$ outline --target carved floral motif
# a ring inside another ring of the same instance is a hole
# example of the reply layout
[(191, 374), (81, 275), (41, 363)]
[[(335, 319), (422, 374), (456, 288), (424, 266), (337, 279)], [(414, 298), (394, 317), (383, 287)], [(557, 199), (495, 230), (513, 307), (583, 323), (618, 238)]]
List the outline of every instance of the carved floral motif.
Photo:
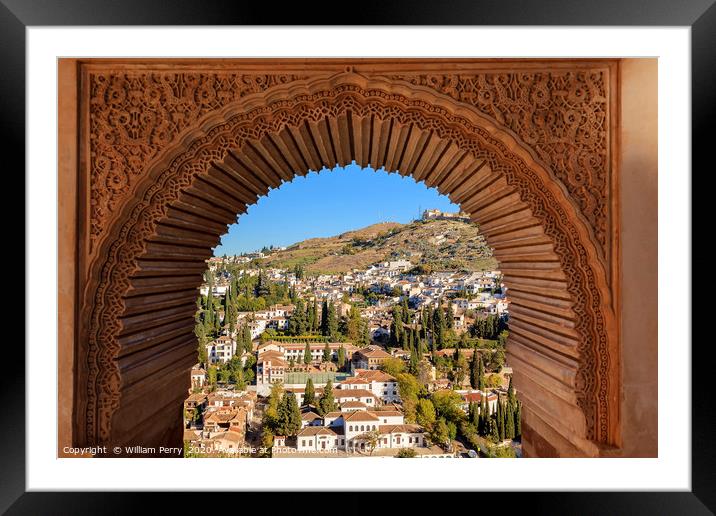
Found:
[[(204, 135), (192, 140), (182, 152), (163, 168), (137, 201), (106, 249), (97, 287), (93, 292), (89, 337), (87, 434), (99, 440), (108, 439), (111, 415), (119, 403), (118, 373), (115, 359), (119, 350), (117, 336), (124, 307), (123, 297), (129, 288), (129, 281), (137, 259), (145, 250), (147, 239), (154, 233), (156, 224), (166, 213), (169, 205), (199, 176), (206, 173), (210, 165), (225, 156), (228, 149), (241, 149), (245, 142), (309, 120), (316, 121), (325, 117), (335, 117), (349, 109), (356, 116), (373, 116), (385, 120), (391, 119), (428, 129), (479, 159), (487, 160), (493, 170), (500, 172), (519, 193), (552, 241), (568, 283), (568, 290), (573, 300), (581, 359), (577, 380), (577, 398), (587, 420), (588, 438), (605, 442), (609, 426), (607, 403), (609, 358), (604, 317), (601, 311), (602, 294), (586, 249), (572, 217), (544, 185), (543, 178), (494, 135), (464, 118), (424, 101), (377, 89), (365, 89), (355, 85), (341, 85), (333, 88), (291, 98), (235, 115), (207, 129)], [(123, 118), (125, 128), (129, 122)]]
[[(567, 71), (452, 74), (404, 74), (388, 76), (432, 89), (473, 106), (512, 130), (529, 146), (564, 185), (577, 202), (581, 211), (591, 226), (604, 260), (608, 260), (609, 230), (609, 144), (608, 69), (603, 69)], [(163, 71), (117, 72), (90, 73), (90, 252), (94, 251), (113, 214), (151, 161), (185, 129), (207, 114), (249, 94), (264, 91), (274, 86), (302, 79), (305, 75), (249, 75), (225, 71), (193, 73)]]
[(579, 71), (524, 72), (516, 73), (484, 73), (476, 75), (431, 75), (427, 74), (395, 75), (390, 77), (434, 89), (477, 108), (513, 131), (536, 152), (538, 156), (566, 187), (593, 228), (596, 238), (604, 253), (608, 245), (609, 224), (607, 199), (609, 160), (608, 69), (591, 69)]
[(248, 75), (230, 72), (193, 73), (152, 71), (148, 72), (98, 72), (89, 74), (90, 154), (90, 236), (91, 250), (95, 249), (97, 241), (105, 231), (110, 219), (155, 156), (172, 142), (182, 131), (196, 123), (202, 116), (252, 93), (264, 91), (273, 86), (301, 79), (300, 75)]

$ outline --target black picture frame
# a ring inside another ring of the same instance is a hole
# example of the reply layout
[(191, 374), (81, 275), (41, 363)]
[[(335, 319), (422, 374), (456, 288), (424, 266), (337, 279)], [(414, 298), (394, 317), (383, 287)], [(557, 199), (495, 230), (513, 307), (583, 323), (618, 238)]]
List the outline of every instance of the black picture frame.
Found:
[[(716, 108), (716, 7), (713, 0), (666, 1), (606, 0), (591, 2), (572, 0), (504, 0), (489, 3), (465, 0), (444, 4), (414, 0), (410, 2), (362, 2), (349, 17), (339, 16), (334, 3), (325, 8), (315, 3), (276, 6), (267, 2), (253, 2), (249, 5), (219, 0), (156, 2), (141, 0), (0, 0), (0, 53), (3, 71), (0, 75), (0, 114), (4, 136), (0, 141), (3, 156), (17, 156), (16, 170), (24, 170), (25, 130), (25, 29), (30, 26), (145, 25), (315, 25), (327, 24), (374, 25), (570, 25), (581, 26), (602, 25), (691, 26), (692, 102), (692, 155), (694, 164), (705, 164), (708, 150), (714, 145), (707, 134)], [(710, 366), (705, 345), (694, 345), (692, 349), (692, 492), (657, 492), (511, 493), (497, 497), (481, 497), (480, 509), (504, 504), (507, 499), (528, 502), (530, 512), (581, 514), (708, 514), (716, 512), (716, 451), (709, 422), (714, 412), (714, 398), (707, 384)], [(3, 387), (1, 392), (6, 424), (0, 425), (2, 467), (0, 471), (0, 510), (12, 514), (96, 514), (134, 512), (148, 507), (145, 495), (121, 493), (53, 493), (25, 492), (25, 477), (25, 364), (24, 354), (19, 353), (2, 375)], [(192, 493), (171, 493), (162, 503), (186, 507)]]

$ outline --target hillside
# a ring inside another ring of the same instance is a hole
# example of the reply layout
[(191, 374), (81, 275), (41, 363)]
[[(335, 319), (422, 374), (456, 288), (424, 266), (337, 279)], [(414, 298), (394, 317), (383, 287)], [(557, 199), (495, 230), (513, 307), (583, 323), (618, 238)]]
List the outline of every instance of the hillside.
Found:
[(315, 238), (296, 243), (281, 251), (275, 252), (262, 261), (267, 266), (291, 269), (298, 264), (303, 265), (307, 273), (341, 273), (356, 269), (364, 269), (377, 262), (402, 258), (410, 260), (414, 265), (429, 270), (461, 270), (476, 271), (496, 268), (497, 264), (492, 256), (492, 252), (479, 232), (477, 225), (459, 221), (437, 220), (421, 221), (404, 224), (389, 222), (376, 224), (328, 238)]

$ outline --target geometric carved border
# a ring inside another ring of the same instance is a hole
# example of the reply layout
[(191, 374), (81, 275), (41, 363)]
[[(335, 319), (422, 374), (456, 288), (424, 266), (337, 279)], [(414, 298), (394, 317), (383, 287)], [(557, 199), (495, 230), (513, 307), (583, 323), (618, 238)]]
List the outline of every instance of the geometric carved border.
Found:
[[(111, 433), (111, 416), (121, 403), (122, 379), (116, 360), (120, 347), (117, 337), (122, 330), (121, 315), (125, 309), (124, 300), (140, 257), (148, 252), (147, 244), (167, 210), (195, 180), (225, 158), (230, 149), (240, 153), (245, 144), (310, 122), (327, 126), (348, 113), (357, 120), (368, 117), (425, 130), (454, 145), (473, 160), (484, 162), (514, 190), (549, 238), (566, 281), (578, 336), (579, 365), (574, 384), (577, 403), (585, 417), (585, 438), (601, 443), (612, 442), (613, 412), (609, 400), (614, 362), (611, 352), (610, 331), (614, 323), (608, 311), (610, 300), (608, 280), (603, 261), (604, 250), (593, 206), (583, 201), (566, 183), (555, 179), (554, 168), (547, 168), (534, 150), (509, 129), (482, 115), (476, 109), (425, 86), (349, 73), (310, 80), (281, 80), (261, 93), (246, 94), (222, 111), (216, 109), (191, 125), (179, 142), (157, 153), (151, 170), (137, 173), (136, 185), (124, 184), (116, 190), (123, 195), (116, 202), (116, 216), (103, 231), (105, 239), (94, 250), (97, 257), (86, 291), (93, 294), (88, 307), (86, 407), (86, 440), (95, 442), (106, 441)], [(336, 148), (356, 149), (356, 134), (337, 131), (331, 136)], [(455, 185), (446, 186), (447, 175), (425, 181), (447, 195)], [(286, 178), (279, 177), (276, 182), (254, 190), (253, 195), (262, 195)], [(601, 193), (592, 193), (603, 206), (609, 204), (607, 186)], [(134, 139), (151, 141), (150, 133), (134, 132)], [(601, 96), (589, 93), (593, 101), (601, 105)], [(377, 168), (387, 164), (380, 160), (370, 164)], [(552, 96), (561, 97), (561, 92), (547, 91)], [(589, 80), (599, 82), (597, 76), (590, 75)], [(598, 173), (590, 181), (606, 176)], [(588, 206), (592, 216), (583, 213)], [(321, 162), (330, 167), (336, 163)]]
[[(368, 77), (384, 77), (426, 87), (468, 104), (514, 132), (534, 151), (541, 162), (565, 185), (589, 223), (606, 267), (610, 266), (610, 161), (612, 152), (610, 142), (610, 98), (611, 69), (601, 64), (585, 69), (551, 69), (446, 73), (409, 73), (393, 74), (386, 72), (362, 73)], [(311, 76), (311, 72), (275, 74), (267, 73), (241, 73), (235, 70), (218, 70), (200, 72), (132, 71), (92, 71), (88, 77), (90, 121), (90, 253), (94, 250), (126, 193), (146, 171), (144, 167), (184, 130), (203, 116), (249, 95)]]

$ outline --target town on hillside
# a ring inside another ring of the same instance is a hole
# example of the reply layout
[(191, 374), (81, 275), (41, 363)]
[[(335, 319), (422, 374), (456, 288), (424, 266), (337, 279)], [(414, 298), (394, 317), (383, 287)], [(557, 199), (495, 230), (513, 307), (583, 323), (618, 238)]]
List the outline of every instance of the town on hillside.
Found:
[[(271, 262), (287, 248), (274, 247), (250, 254), (210, 258), (197, 304), (195, 332), (198, 340), (198, 361), (191, 372), (191, 386), (184, 404), (184, 457), (521, 457), (521, 404), (512, 383), (512, 370), (506, 362), (505, 348), (509, 327), (509, 298), (499, 270), (443, 269), (414, 254), (375, 261), (366, 267), (335, 273), (309, 271), (306, 263), (297, 262), (291, 267), (276, 267)], [(420, 223), (443, 221), (476, 227), (465, 214), (426, 210)]]

